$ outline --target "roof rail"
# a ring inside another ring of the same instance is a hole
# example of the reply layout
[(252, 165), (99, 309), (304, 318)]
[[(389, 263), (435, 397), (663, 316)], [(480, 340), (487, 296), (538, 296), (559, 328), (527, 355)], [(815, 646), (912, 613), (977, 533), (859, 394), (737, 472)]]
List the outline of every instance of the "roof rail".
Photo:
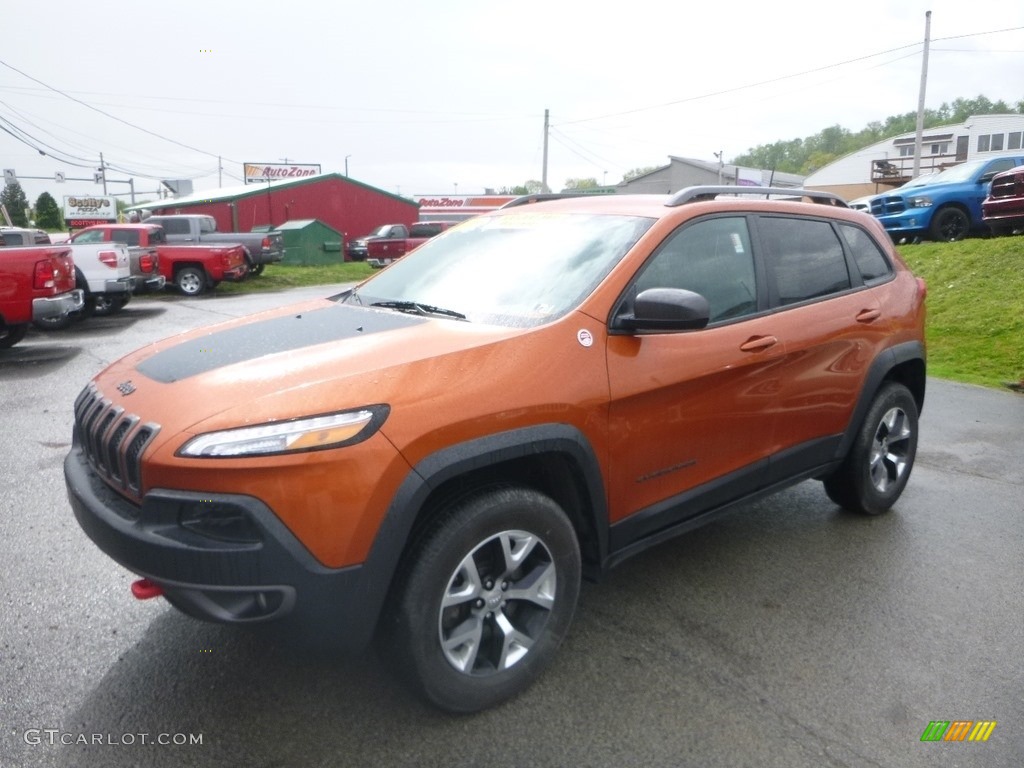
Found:
[(686, 187), (674, 194), (666, 204), (668, 206), (677, 206), (692, 202), (712, 200), (721, 195), (745, 196), (756, 195), (763, 195), (767, 198), (771, 196), (783, 196), (791, 198), (809, 198), (813, 203), (843, 207), (848, 207), (844, 199), (835, 194), (828, 192), (798, 188), (789, 188), (750, 186), (720, 186), (707, 185)]
[(503, 209), (506, 208), (518, 207), (524, 205), (553, 200), (585, 196), (592, 196), (585, 192), (571, 193), (537, 193), (521, 196), (499, 207)]

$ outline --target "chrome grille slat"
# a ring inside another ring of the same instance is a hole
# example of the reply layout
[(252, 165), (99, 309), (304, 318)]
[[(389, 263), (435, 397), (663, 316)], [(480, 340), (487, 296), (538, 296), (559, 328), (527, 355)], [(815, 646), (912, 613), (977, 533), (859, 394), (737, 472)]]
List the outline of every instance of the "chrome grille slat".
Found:
[(102, 396), (95, 385), (91, 384), (77, 397), (74, 408), (74, 438), (89, 464), (108, 484), (137, 496), (141, 488), (141, 458), (146, 448), (159, 431), (159, 426), (151, 423), (143, 424), (137, 415), (131, 414)]

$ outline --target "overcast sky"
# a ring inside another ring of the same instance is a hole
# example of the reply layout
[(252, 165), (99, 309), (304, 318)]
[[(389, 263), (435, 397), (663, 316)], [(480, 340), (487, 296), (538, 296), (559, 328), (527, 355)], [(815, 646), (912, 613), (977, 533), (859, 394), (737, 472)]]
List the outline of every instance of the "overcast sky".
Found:
[[(179, 0), (173, 3), (97, 4), (50, 0), (3, 11), (4, 36), (0, 52), (0, 128), (19, 133), (46, 155), (0, 132), (0, 166), (15, 169), (31, 202), (44, 189), (57, 196), (100, 192), (93, 183), (36, 181), (26, 177), (92, 177), (102, 151), (110, 179), (135, 178), (136, 191), (151, 200), (159, 177), (194, 177), (196, 191), (218, 187), (218, 155), (223, 159), (223, 186), (238, 185), (244, 161), (320, 163), (325, 171), (345, 171), (360, 181), (403, 195), (475, 193), (542, 177), (544, 109), (550, 109), (549, 185), (557, 189), (571, 176), (617, 183), (629, 168), (664, 165), (670, 154), (713, 161), (715, 151), (729, 159), (759, 144), (808, 136), (836, 123), (851, 130), (917, 108), (926, 10), (932, 10), (927, 107), (981, 94), (1012, 105), (1024, 98), (1024, 1), (904, 0), (900, 2), (757, 2), (677, 3), (649, 0), (616, 3), (570, 0), (359, 2)], [(127, 185), (111, 183), (110, 192), (127, 192)]]

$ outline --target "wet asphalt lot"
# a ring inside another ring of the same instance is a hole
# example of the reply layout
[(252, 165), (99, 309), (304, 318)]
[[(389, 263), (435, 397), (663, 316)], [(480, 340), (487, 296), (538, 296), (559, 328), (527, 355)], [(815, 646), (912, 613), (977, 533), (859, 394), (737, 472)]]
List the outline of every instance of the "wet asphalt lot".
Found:
[[(817, 483), (807, 482), (626, 562), (602, 584), (586, 584), (569, 638), (549, 672), (526, 694), (501, 708), (468, 718), (441, 715), (408, 696), (374, 654), (345, 659), (287, 636), (195, 622), (158, 600), (137, 603), (128, 592), (133, 577), (100, 553), (78, 528), (65, 498), (61, 465), (70, 443), (72, 400), (93, 374), (128, 351), (173, 333), (331, 290), (320, 288), (255, 296), (135, 300), (119, 317), (89, 320), (60, 335), (33, 332), (0, 360), (0, 766), (704, 766), (1021, 766), (1024, 755), (1024, 396), (930, 380), (916, 468), (907, 491), (893, 512), (876, 520), (851, 516), (833, 506)], [(998, 723), (986, 743), (923, 743), (920, 736), (933, 720), (990, 720)]]

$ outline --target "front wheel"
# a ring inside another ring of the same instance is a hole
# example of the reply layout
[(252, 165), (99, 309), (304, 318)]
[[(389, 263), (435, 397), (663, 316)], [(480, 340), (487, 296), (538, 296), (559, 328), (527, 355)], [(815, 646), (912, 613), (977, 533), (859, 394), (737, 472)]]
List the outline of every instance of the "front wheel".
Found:
[(959, 208), (947, 207), (936, 212), (930, 227), (931, 238), (936, 241), (959, 241), (966, 237), (970, 228), (970, 221), (966, 213)]
[(532, 489), (514, 487), (481, 491), (462, 500), (440, 513), (413, 549), (392, 593), (393, 615), (383, 628), (388, 663), (396, 667), (412, 688), (443, 709), (458, 713), (473, 713), (505, 701), (528, 687), (552, 659), (570, 625), (579, 593), (581, 566), (579, 548), (572, 524), (556, 502)]
[(28, 329), (28, 323), (21, 323), (13, 325), (7, 325), (0, 322), (0, 349), (6, 349), (11, 347), (16, 344), (24, 338)]
[(192, 267), (186, 267), (178, 271), (175, 277), (175, 283), (181, 292), (189, 296), (193, 296), (201, 294), (205, 290), (206, 284), (206, 275), (204, 271), (198, 268)]
[(918, 407), (910, 391), (903, 384), (887, 383), (877, 394), (843, 463), (832, 476), (825, 479), (824, 486), (828, 495), (834, 502), (847, 509), (869, 515), (881, 514), (891, 508), (901, 494), (908, 480), (915, 460), (918, 437)]

